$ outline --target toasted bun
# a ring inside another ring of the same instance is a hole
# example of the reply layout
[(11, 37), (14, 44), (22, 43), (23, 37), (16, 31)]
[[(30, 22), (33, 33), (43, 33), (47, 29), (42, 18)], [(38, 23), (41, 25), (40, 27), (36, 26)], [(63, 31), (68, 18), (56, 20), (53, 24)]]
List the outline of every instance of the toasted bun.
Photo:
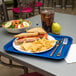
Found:
[(39, 34), (37, 33), (22, 33), (15, 35), (14, 38), (18, 38), (25, 37), (36, 36)]
[(37, 32), (39, 34), (45, 34), (46, 32), (43, 28), (39, 27), (34, 27), (36, 28), (32, 28), (26, 31), (28, 33), (33, 33)]

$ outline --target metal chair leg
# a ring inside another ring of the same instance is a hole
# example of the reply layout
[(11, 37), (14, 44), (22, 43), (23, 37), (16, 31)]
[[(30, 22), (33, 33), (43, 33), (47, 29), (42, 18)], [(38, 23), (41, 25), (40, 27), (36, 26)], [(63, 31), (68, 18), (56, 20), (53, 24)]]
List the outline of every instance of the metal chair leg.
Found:
[(65, 7), (65, 0), (62, 0), (62, 9), (66, 8)]
[(13, 60), (9, 59), (9, 65), (12, 65), (12, 61)]
[(75, 0), (72, 0), (72, 11), (74, 9), (75, 5)]
[(67, 0), (65, 0), (65, 5), (64, 6), (66, 10), (67, 7)]
[(38, 7), (39, 13), (40, 15), (40, 7)]
[(43, 8), (45, 4), (44, 0), (43, 1)]
[(28, 73), (28, 68), (24, 66), (24, 74)]
[(49, 7), (50, 0), (46, 0), (49, 1), (47, 3), (47, 7)]
[(0, 62), (1, 60), (1, 54), (0, 56)]
[(56, 0), (52, 0), (52, 7), (54, 7), (55, 9), (56, 5)]

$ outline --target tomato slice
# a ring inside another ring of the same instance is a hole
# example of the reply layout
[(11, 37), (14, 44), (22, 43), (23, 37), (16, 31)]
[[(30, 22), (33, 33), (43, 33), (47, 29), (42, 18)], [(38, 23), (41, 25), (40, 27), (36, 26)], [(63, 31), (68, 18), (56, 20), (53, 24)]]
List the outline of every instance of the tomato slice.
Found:
[(34, 38), (39, 39), (41, 37), (26, 37), (29, 38)]
[(15, 28), (18, 28), (18, 26), (19, 25), (15, 24)]
[(2, 27), (5, 27), (5, 25), (2, 25)]
[(30, 36), (32, 37), (24, 37), (16, 39), (19, 40), (19, 41), (25, 38), (34, 38), (39, 39), (41, 37), (34, 37)]
[(39, 36), (43, 38), (43, 37), (48, 38), (48, 34), (46, 33), (47, 34), (39, 35)]
[(24, 25), (22, 24), (19, 26), (22, 28), (24, 28)]
[(48, 34), (47, 33), (43, 36), (46, 38), (48, 38)]
[(19, 41), (25, 38), (26, 37), (23, 37), (21, 38), (16, 39)]

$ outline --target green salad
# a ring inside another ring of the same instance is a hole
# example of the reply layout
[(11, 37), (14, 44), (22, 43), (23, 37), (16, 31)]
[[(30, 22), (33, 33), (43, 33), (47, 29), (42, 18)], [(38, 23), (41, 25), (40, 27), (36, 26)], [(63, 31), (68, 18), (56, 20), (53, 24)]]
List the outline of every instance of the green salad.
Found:
[(12, 28), (13, 30), (13, 28), (17, 29), (22, 28), (26, 28), (30, 26), (31, 22), (27, 21), (29, 20), (17, 19), (19, 20), (13, 20), (6, 22), (5, 22), (1, 25), (6, 28)]

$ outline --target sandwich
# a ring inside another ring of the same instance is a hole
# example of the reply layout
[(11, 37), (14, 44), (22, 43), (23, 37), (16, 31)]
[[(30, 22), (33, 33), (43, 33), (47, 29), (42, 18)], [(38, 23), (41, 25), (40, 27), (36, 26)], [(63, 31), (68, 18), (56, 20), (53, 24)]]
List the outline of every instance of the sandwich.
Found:
[(16, 35), (13, 37), (18, 39), (15, 40), (15, 44), (18, 45), (24, 42), (32, 42), (38, 39), (39, 39), (38, 34), (39, 33), (21, 33)]
[(38, 33), (38, 36), (41, 38), (45, 37), (46, 39), (48, 36), (47, 32), (42, 28), (40, 27), (35, 27), (33, 28), (32, 28), (26, 31), (28, 33)]
[(32, 28), (26, 31), (26, 33), (21, 33), (14, 36), (14, 38), (18, 38), (15, 40), (15, 44), (18, 45), (23, 43), (24, 42), (32, 42), (41, 38), (45, 37), (47, 40), (48, 36), (46, 32), (43, 28), (39, 27), (34, 27), (36, 28)]

